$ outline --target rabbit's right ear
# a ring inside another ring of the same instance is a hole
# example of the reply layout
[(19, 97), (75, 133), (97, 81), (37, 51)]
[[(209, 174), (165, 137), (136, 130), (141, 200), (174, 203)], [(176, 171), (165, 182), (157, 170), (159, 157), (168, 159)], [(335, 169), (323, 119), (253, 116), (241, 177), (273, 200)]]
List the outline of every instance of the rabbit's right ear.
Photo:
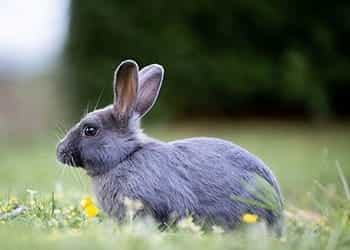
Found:
[(138, 85), (138, 66), (136, 62), (132, 60), (125, 60), (118, 66), (115, 72), (114, 77), (114, 81), (113, 85), (114, 89), (114, 93), (113, 114), (116, 119), (121, 120), (127, 120), (130, 116), (134, 109), (135, 104), (137, 95)]
[(155, 102), (159, 94), (159, 93), (163, 79), (164, 74), (164, 70), (162, 66), (157, 64), (153, 64), (145, 67), (141, 70), (139, 74), (140, 80), (140, 84), (137, 98), (136, 102), (135, 111), (141, 118), (151, 109)]

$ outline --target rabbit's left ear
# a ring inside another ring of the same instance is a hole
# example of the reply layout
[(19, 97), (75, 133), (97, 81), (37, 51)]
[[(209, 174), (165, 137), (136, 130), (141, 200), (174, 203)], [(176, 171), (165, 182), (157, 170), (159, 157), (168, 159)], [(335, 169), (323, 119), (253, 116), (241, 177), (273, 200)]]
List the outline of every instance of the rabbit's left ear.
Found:
[(117, 68), (115, 72), (114, 81), (114, 93), (113, 114), (116, 119), (128, 119), (134, 109), (134, 106), (136, 102), (138, 86), (138, 66), (136, 62), (132, 60), (126, 60), (121, 63)]
[(139, 89), (136, 102), (135, 109), (134, 111), (142, 118), (152, 107), (156, 101), (160, 90), (163, 79), (164, 73), (164, 68), (160, 65), (156, 64), (152, 64), (145, 67), (139, 72)]

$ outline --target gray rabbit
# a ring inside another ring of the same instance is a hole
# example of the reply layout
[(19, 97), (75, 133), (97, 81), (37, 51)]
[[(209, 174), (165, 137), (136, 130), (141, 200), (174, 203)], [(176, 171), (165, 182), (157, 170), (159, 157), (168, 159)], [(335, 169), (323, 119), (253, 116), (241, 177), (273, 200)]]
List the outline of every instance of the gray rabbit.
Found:
[(232, 229), (240, 223), (244, 214), (249, 213), (257, 215), (279, 234), (282, 226), (283, 201), (279, 186), (273, 174), (263, 162), (243, 148), (224, 140), (213, 138), (192, 138), (168, 142), (164, 142), (151, 138), (144, 134), (140, 128), (140, 120), (154, 105), (160, 90), (164, 73), (163, 67), (156, 64), (149, 65), (140, 70), (136, 62), (132, 60), (125, 60), (117, 67), (114, 77), (114, 100), (113, 104), (88, 114), (68, 132), (64, 139), (57, 145), (57, 157), (60, 162), (71, 166), (82, 167), (92, 179), (93, 187), (100, 206), (109, 215), (123, 222), (126, 214), (124, 198), (142, 202), (143, 207), (139, 214), (151, 216), (162, 225), (191, 215), (195, 221), (204, 225), (218, 225), (226, 229)]

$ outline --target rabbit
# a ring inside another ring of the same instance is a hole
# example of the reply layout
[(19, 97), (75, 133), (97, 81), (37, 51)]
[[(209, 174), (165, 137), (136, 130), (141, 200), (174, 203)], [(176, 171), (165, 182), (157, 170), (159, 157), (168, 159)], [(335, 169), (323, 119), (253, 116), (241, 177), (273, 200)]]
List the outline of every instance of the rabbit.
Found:
[(57, 160), (69, 166), (83, 168), (90, 177), (98, 203), (104, 212), (121, 223), (126, 220), (125, 198), (141, 202), (143, 207), (137, 214), (151, 217), (161, 224), (166, 225), (171, 222), (176, 222), (190, 215), (200, 225), (216, 225), (228, 230), (233, 229), (242, 222), (242, 217), (246, 212), (256, 215), (278, 234), (281, 233), (283, 223), (283, 200), (279, 185), (273, 174), (263, 161), (239, 146), (221, 139), (200, 137), (164, 142), (147, 136), (140, 128), (140, 120), (150, 111), (158, 96), (162, 84), (164, 73), (163, 66), (156, 64), (149, 65), (139, 70), (138, 64), (132, 60), (125, 60), (115, 69), (113, 85), (114, 100), (113, 104), (89, 113), (67, 133), (57, 146)]

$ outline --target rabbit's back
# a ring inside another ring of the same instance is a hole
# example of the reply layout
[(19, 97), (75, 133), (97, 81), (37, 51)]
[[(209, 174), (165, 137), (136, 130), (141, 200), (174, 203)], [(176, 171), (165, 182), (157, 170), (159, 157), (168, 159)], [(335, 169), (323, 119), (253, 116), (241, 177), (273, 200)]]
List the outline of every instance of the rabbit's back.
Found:
[[(280, 189), (276, 179), (270, 169), (265, 165), (263, 161), (245, 149), (228, 141), (216, 138), (198, 137), (196, 138), (192, 138), (170, 142), (170, 144), (176, 147), (181, 152), (190, 157), (185, 157), (184, 161), (188, 160), (193, 164), (188, 164), (203, 174), (203, 170), (212, 180), (216, 176), (220, 181), (220, 177), (223, 178), (227, 177), (229, 183), (233, 182), (231, 177), (242, 177), (238, 175), (247, 173), (256, 174), (268, 182), (281, 197)], [(216, 184), (218, 180), (214, 180)]]

